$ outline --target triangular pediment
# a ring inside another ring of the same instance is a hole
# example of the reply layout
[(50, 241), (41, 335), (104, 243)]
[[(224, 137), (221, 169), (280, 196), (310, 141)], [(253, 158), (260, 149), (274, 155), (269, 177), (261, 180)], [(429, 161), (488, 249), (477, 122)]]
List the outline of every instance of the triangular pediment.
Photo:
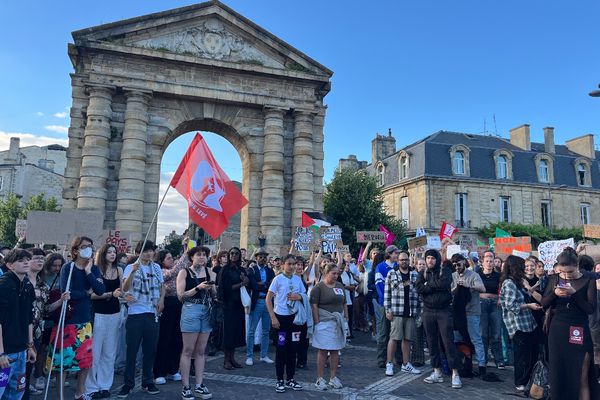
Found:
[(88, 46), (94, 43), (106, 44), (115, 47), (144, 49), (166, 54), (182, 55), (203, 60), (213, 60), (309, 74), (330, 77), (332, 72), (317, 62), (219, 2), (213, 1), (191, 6), (148, 15), (73, 32), (76, 46)]

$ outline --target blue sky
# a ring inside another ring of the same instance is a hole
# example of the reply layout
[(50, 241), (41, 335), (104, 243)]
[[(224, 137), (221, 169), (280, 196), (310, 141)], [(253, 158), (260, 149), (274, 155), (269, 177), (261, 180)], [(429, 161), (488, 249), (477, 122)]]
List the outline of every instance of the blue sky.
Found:
[[(328, 106), (325, 129), (326, 179), (331, 177), (339, 158), (355, 153), (360, 159), (370, 160), (370, 142), (376, 132), (384, 133), (391, 127), (400, 148), (440, 129), (482, 134), (487, 120), (487, 131), (506, 137), (510, 128), (526, 123), (531, 124), (533, 141), (543, 141), (543, 126), (555, 126), (556, 143), (587, 133), (599, 133), (600, 101), (587, 95), (600, 81), (600, 54), (597, 49), (600, 38), (600, 1), (459, 1), (340, 1), (224, 0), (227, 5), (333, 70), (332, 90), (325, 100)], [(39, 1), (4, 1), (0, 6), (0, 35), (3, 39), (0, 49), (0, 150), (4, 149), (11, 133), (31, 134), (24, 139), (44, 144), (54, 139), (65, 140), (68, 115), (63, 115), (70, 105), (70, 73), (72, 68), (66, 52), (72, 31), (122, 19), (192, 4), (188, 1)], [(205, 135), (217, 159), (232, 179), (242, 179), (239, 158), (230, 157), (233, 147), (213, 134)], [(168, 148), (163, 173), (175, 169), (191, 138), (188, 134)]]

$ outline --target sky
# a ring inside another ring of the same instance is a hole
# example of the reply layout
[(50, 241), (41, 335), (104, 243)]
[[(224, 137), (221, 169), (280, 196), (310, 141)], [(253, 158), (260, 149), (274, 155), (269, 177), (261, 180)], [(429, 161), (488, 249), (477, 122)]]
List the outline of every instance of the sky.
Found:
[[(555, 126), (556, 144), (587, 133), (599, 134), (600, 99), (587, 96), (600, 82), (599, 24), (600, 2), (588, 0), (575, 2), (559, 1), (406, 0), (400, 1), (311, 0), (295, 1), (269, 0), (224, 0), (225, 4), (334, 71), (331, 91), (324, 100), (328, 107), (325, 125), (325, 181), (330, 180), (340, 158), (355, 154), (359, 159), (371, 161), (371, 141), (376, 133), (386, 133), (391, 127), (399, 149), (439, 130), (495, 134), (508, 138), (509, 129), (526, 123), (531, 125), (532, 141), (543, 141), (543, 126)], [(71, 102), (70, 74), (73, 70), (67, 54), (67, 43), (72, 42), (71, 31), (192, 4), (188, 1), (107, 0), (103, 1), (3, 1), (0, 5), (0, 109), (0, 151), (8, 148), (8, 137), (20, 135), (23, 144), (67, 143), (68, 112)], [(186, 225), (185, 202), (175, 191), (168, 193), (159, 218), (159, 238), (173, 229), (180, 231)], [(215, 134), (205, 133), (205, 137), (218, 162), (232, 179), (241, 180), (241, 163), (232, 145)], [(165, 188), (194, 134), (189, 132), (172, 143), (163, 158), (161, 190)]]

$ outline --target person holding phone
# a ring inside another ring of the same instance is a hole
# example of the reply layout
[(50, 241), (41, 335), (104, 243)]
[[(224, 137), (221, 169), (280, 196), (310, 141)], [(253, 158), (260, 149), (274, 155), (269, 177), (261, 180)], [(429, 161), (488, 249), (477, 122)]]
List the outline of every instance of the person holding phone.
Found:
[[(214, 277), (206, 266), (210, 251), (207, 247), (194, 247), (188, 251), (187, 256), (192, 263), (191, 267), (181, 270), (177, 277), (177, 295), (183, 304), (182, 308), (180, 329), (182, 333), (183, 347), (180, 362), (180, 370), (182, 377), (182, 400), (192, 400), (196, 397), (203, 399), (212, 399), (212, 394), (203, 382), (203, 377), (205, 362), (205, 351), (209, 336), (212, 329), (210, 322), (210, 308), (216, 295), (214, 281)], [(191, 359), (194, 359), (196, 387), (192, 392), (190, 384), (190, 375)]]

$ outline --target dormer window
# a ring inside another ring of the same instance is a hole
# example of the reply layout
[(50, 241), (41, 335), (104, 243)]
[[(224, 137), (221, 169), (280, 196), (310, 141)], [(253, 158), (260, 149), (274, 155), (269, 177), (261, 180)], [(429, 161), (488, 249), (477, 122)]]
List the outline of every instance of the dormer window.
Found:
[(499, 149), (494, 152), (494, 158), (496, 173), (496, 178), (503, 180), (512, 180), (513, 178), (512, 165), (513, 153), (508, 150), (504, 149)]
[(578, 158), (575, 162), (575, 168), (577, 184), (579, 186), (591, 186), (591, 172), (589, 160), (581, 158)]
[(498, 158), (497, 166), (498, 172), (498, 178), (501, 179), (507, 179), (508, 172), (507, 169), (507, 160), (506, 156), (502, 155), (501, 154)]
[(538, 173), (539, 177), (539, 181), (545, 183), (549, 182), (548, 165), (548, 161), (543, 159), (539, 161), (539, 171)]
[(464, 155), (462, 151), (457, 151), (454, 155), (454, 168), (455, 174), (462, 175), (464, 175), (465, 171), (465, 162)]
[(551, 184), (554, 183), (553, 162), (553, 158), (551, 154), (545, 153), (541, 153), (536, 155), (534, 159), (537, 173), (538, 182), (543, 183), (547, 183)]
[(399, 155), (398, 162), (398, 176), (399, 180), (407, 179), (409, 176), (409, 156), (405, 151), (401, 151)]
[(449, 151), (450, 155), (452, 171), (453, 175), (470, 176), (469, 161), (469, 148), (463, 145), (459, 144), (451, 147)]
[(379, 163), (377, 167), (377, 181), (379, 186), (383, 186), (384, 184), (384, 171), (385, 173), (384, 165), (381, 163)]

